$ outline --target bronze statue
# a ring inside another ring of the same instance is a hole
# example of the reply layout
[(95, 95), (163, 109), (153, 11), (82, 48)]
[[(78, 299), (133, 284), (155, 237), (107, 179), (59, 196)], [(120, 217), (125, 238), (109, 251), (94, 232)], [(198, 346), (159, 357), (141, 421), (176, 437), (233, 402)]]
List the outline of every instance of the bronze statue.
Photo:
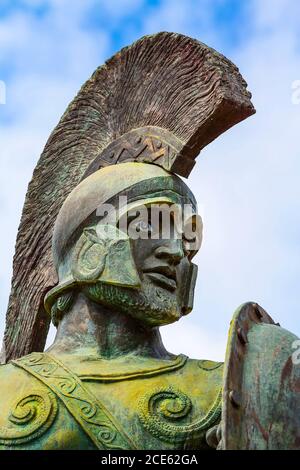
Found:
[[(258, 304), (245, 304), (236, 312), (231, 327), (225, 364), (174, 355), (165, 350), (158, 327), (177, 321), (192, 311), (197, 269), (191, 260), (200, 247), (202, 225), (193, 193), (178, 175), (188, 177), (202, 148), (227, 129), (254, 113), (247, 86), (236, 67), (222, 55), (196, 40), (174, 33), (160, 33), (142, 39), (122, 50), (94, 72), (69, 106), (47, 143), (30, 183), (18, 235), (3, 351), (5, 365), (1, 367), (0, 444), (1, 449), (201, 449), (300, 447), (297, 435), (299, 419), (299, 373), (291, 361), (291, 342), (298, 339), (275, 324)], [(43, 352), (50, 320), (58, 327), (55, 341), (47, 351)], [(283, 424), (289, 422), (289, 432), (282, 438)], [(270, 368), (269, 379), (262, 373), (265, 367)], [(163, 221), (168, 221), (168, 235), (164, 232)], [(275, 398), (279, 406), (273, 411)]]

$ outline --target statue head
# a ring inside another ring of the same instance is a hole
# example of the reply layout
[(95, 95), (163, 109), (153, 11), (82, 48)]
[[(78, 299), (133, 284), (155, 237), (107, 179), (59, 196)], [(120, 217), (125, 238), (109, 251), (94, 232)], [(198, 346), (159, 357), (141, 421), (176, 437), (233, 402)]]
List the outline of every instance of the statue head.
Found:
[[(163, 32), (150, 36), (146, 36), (120, 51), (98, 68), (82, 87), (50, 136), (34, 172), (27, 194), (17, 240), (11, 292), (4, 341), (4, 355), (7, 360), (35, 351), (43, 351), (49, 324), (49, 310), (56, 322), (74, 299), (74, 294), (78, 289), (97, 302), (107, 303), (110, 308), (122, 308), (151, 325), (172, 322), (191, 309), (195, 270), (191, 262), (194, 249), (186, 249), (185, 242), (176, 238), (174, 227), (172, 236), (147, 239), (129, 237), (121, 220), (106, 220), (107, 232), (104, 231), (105, 217), (97, 212), (98, 206), (109, 203), (114, 208), (118, 207), (118, 197), (127, 196), (133, 210), (137, 204), (147, 205), (174, 204), (179, 208), (187, 198), (195, 206), (194, 197), (176, 175), (188, 177), (201, 150), (221, 134), (255, 112), (246, 83), (233, 63), (215, 50), (196, 40), (179, 34)], [(138, 220), (135, 225), (140, 229), (147, 226), (147, 220)], [(54, 229), (53, 244), (54, 264), (50, 249)]]
[(178, 177), (158, 166), (141, 163), (123, 163), (119, 165), (102, 168), (86, 178), (80, 184), (69, 196), (62, 207), (55, 224), (53, 240), (53, 256), (59, 279), (59, 284), (46, 295), (46, 308), (51, 313), (54, 324), (58, 324), (61, 317), (67, 312), (77, 293), (82, 292), (90, 299), (110, 309), (115, 309), (137, 319), (147, 326), (159, 326), (177, 321), (192, 310), (194, 289), (196, 278), (197, 268), (192, 262), (193, 257), (200, 247), (202, 236), (202, 221), (198, 215), (195, 198), (184, 182)]

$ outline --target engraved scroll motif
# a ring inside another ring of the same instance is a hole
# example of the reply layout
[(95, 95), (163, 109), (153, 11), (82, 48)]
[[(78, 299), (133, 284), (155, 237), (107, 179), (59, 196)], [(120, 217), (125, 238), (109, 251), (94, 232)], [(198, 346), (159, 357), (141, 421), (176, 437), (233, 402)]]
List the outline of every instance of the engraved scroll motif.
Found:
[(181, 424), (183, 419), (188, 417), (192, 411), (193, 406), (190, 398), (179, 390), (170, 387), (166, 389), (158, 389), (144, 395), (139, 402), (139, 417), (145, 428), (153, 435), (159, 439), (168, 442), (177, 444), (186, 442), (199, 436), (216, 423), (221, 414), (221, 389), (219, 392), (212, 406), (204, 416), (193, 423), (187, 424)]
[(0, 444), (13, 446), (26, 443), (39, 437), (49, 429), (55, 419), (57, 412), (57, 402), (54, 394), (49, 391), (40, 389), (35, 389), (29, 394), (17, 400), (17, 401), (13, 406), (8, 418), (9, 424), (6, 426), (0, 426)]
[(44, 353), (33, 353), (12, 363), (25, 369), (44, 383), (62, 400), (68, 410), (81, 426), (99, 449), (135, 449), (134, 445), (119, 427), (107, 410), (103, 406), (83, 385), (81, 381), (59, 361)]

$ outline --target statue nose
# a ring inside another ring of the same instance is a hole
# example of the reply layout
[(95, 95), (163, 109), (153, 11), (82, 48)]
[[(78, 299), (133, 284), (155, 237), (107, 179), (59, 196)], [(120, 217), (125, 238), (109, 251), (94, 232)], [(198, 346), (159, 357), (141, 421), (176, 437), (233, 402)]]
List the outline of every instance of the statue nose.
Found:
[(155, 256), (159, 259), (164, 259), (173, 264), (176, 265), (180, 263), (184, 256), (184, 253), (181, 240), (174, 240), (173, 242), (159, 247), (155, 250)]

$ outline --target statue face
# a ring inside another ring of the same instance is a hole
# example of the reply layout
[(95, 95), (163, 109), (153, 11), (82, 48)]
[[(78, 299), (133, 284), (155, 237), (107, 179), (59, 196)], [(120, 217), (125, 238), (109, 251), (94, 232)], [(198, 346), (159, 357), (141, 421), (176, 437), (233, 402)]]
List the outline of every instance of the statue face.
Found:
[[(143, 316), (146, 322), (152, 324), (161, 325), (174, 322), (180, 319), (184, 312), (185, 280), (191, 264), (190, 253), (185, 247), (185, 243), (178, 233), (172, 216), (170, 219), (170, 235), (168, 238), (162, 232), (162, 228), (158, 227), (159, 236), (155, 239), (151, 238), (139, 238), (132, 241), (132, 251), (135, 262), (142, 281), (142, 290), (147, 298), (149, 303), (149, 310)], [(139, 220), (138, 224), (141, 226), (141, 231), (156, 231), (151, 223), (151, 220)]]
[[(183, 314), (188, 313), (186, 303), (189, 291), (194, 289), (191, 279), (190, 273), (193, 268), (192, 258), (196, 251), (195, 246), (193, 250), (178, 226), (178, 221), (169, 210), (163, 210), (159, 204), (151, 204), (146, 211), (141, 212), (139, 217), (131, 218), (129, 213), (127, 226), (131, 247), (132, 257), (142, 284), (138, 289), (132, 289), (121, 286), (109, 285), (100, 282), (93, 286), (89, 286), (86, 290), (88, 296), (95, 300), (132, 316), (148, 326), (158, 326), (168, 324), (179, 320)], [(159, 212), (160, 217), (152, 217)], [(165, 224), (167, 221), (167, 230)]]
[[(192, 259), (201, 244), (202, 226), (201, 218), (196, 215), (196, 201), (188, 187), (178, 178), (165, 172), (161, 175), (142, 180), (94, 207), (98, 189), (98, 185), (92, 187), (92, 192), (89, 185), (84, 195), (76, 198), (77, 203), (83, 201), (79, 207), (84, 207), (87, 214), (93, 206), (94, 210), (83, 222), (81, 214), (77, 232), (73, 232), (67, 243), (62, 221), (58, 226), (56, 237), (59, 242), (55, 255), (60, 283), (46, 294), (45, 307), (51, 314), (55, 325), (59, 320), (56, 311), (62, 316), (62, 301), (58, 306), (60, 295), (71, 290), (80, 290), (91, 299), (110, 309), (132, 316), (149, 326), (156, 326), (172, 323), (192, 310), (193, 294), (197, 271)], [(92, 206), (87, 205), (86, 194), (91, 194)], [(147, 171), (152, 170), (152, 165), (148, 165)], [(64, 240), (64, 249), (59, 247)]]

